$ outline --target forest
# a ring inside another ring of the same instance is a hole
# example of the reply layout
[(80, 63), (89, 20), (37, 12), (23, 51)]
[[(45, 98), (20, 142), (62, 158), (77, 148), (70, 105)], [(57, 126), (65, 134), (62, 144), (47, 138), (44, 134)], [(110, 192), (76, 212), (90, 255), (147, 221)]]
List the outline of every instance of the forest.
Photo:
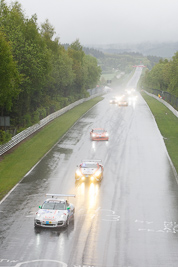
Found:
[(140, 85), (142, 88), (146, 89), (150, 88), (152, 89), (156, 89), (167, 92), (175, 96), (176, 97), (178, 97), (178, 52), (176, 52), (172, 58), (171, 60), (166, 59), (162, 59), (156, 64), (155, 64), (151, 70), (147, 69), (146, 69), (141, 78)]
[(144, 56), (139, 52), (107, 53), (92, 48), (82, 47), (78, 39), (71, 44), (61, 44), (60, 39), (55, 37), (55, 29), (47, 20), (39, 26), (36, 14), (29, 18), (25, 17), (21, 5), (17, 2), (13, 3), (9, 6), (2, 0), (0, 3), (0, 117), (10, 116), (10, 126), (8, 129), (0, 128), (0, 144), (7, 142), (13, 135), (34, 124), (48, 115), (77, 100), (88, 96), (87, 89), (95, 88), (97, 84), (107, 82), (104, 80), (100, 80), (101, 74), (105, 74), (117, 71), (125, 73), (130, 73), (135, 65), (142, 64), (146, 66), (145, 70), (141, 78), (140, 85), (143, 88), (151, 88), (169, 92), (178, 97), (178, 52), (174, 55), (172, 59), (165, 59), (155, 56)]
[(37, 23), (37, 16), (34, 15), (30, 18), (26, 18), (22, 10), (21, 5), (17, 2), (13, 3), (9, 6), (2, 0), (0, 4), (0, 116), (10, 116), (11, 131), (5, 131), (1, 127), (0, 134), (0, 144), (8, 141), (12, 133), (12, 129), (17, 133), (30, 126), (55, 111), (77, 100), (88, 96), (87, 89), (96, 87), (101, 74), (101, 69), (97, 62), (96, 58), (90, 55), (86, 55), (78, 39), (70, 45), (66, 50), (62, 44), (60, 44), (59, 38), (55, 38), (55, 29), (47, 20), (39, 27)]

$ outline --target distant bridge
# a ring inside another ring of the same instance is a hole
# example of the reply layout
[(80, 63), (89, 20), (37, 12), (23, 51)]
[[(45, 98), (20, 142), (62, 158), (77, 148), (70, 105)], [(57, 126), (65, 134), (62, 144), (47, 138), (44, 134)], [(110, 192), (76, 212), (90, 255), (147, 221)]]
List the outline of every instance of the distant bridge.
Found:
[(139, 67), (143, 68), (147, 66), (141, 65), (133, 65), (133, 67)]

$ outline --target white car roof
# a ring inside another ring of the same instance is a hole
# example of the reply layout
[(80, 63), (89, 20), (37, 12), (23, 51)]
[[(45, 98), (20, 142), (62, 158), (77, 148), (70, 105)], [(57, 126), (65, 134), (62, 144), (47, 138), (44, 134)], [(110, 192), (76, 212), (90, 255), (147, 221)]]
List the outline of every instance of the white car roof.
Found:
[(83, 162), (88, 163), (102, 163), (102, 160), (82, 160), (82, 164)]
[(49, 198), (47, 199), (43, 202), (48, 201), (61, 202), (66, 202), (66, 199), (61, 199), (57, 198), (59, 199), (55, 198)]

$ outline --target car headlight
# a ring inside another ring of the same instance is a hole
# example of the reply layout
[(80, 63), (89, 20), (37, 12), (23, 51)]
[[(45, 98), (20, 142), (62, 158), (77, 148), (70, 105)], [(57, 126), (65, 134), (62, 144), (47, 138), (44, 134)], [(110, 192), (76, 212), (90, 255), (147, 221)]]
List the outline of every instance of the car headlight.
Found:
[(35, 220), (41, 220), (41, 214), (36, 214)]
[(92, 136), (93, 137), (95, 137), (97, 135), (93, 133)]
[(110, 135), (107, 133), (105, 133), (105, 136), (108, 137)]
[(78, 169), (76, 172), (77, 177), (78, 176), (82, 176), (82, 174), (80, 170)]
[(101, 170), (97, 170), (94, 175), (97, 177), (101, 174)]

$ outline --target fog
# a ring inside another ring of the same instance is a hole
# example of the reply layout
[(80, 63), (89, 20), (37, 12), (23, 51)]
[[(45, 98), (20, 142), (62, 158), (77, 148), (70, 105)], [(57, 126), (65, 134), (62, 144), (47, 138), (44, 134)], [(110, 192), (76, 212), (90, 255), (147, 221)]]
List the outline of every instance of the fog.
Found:
[[(178, 18), (177, 14), (178, 10), (178, 0), (94, 0), (24, 0), (17, 1), (22, 4), (22, 9), (26, 17), (30, 17), (34, 14), (37, 14), (38, 22), (39, 25), (48, 19), (51, 25), (55, 28), (56, 36), (60, 38), (60, 43), (71, 43), (78, 39), (82, 45), (103, 44), (129, 43), (152, 42), (163, 42), (178, 41), (177, 28), (178, 22)], [(8, 5), (12, 2), (8, 0), (6, 2)]]

